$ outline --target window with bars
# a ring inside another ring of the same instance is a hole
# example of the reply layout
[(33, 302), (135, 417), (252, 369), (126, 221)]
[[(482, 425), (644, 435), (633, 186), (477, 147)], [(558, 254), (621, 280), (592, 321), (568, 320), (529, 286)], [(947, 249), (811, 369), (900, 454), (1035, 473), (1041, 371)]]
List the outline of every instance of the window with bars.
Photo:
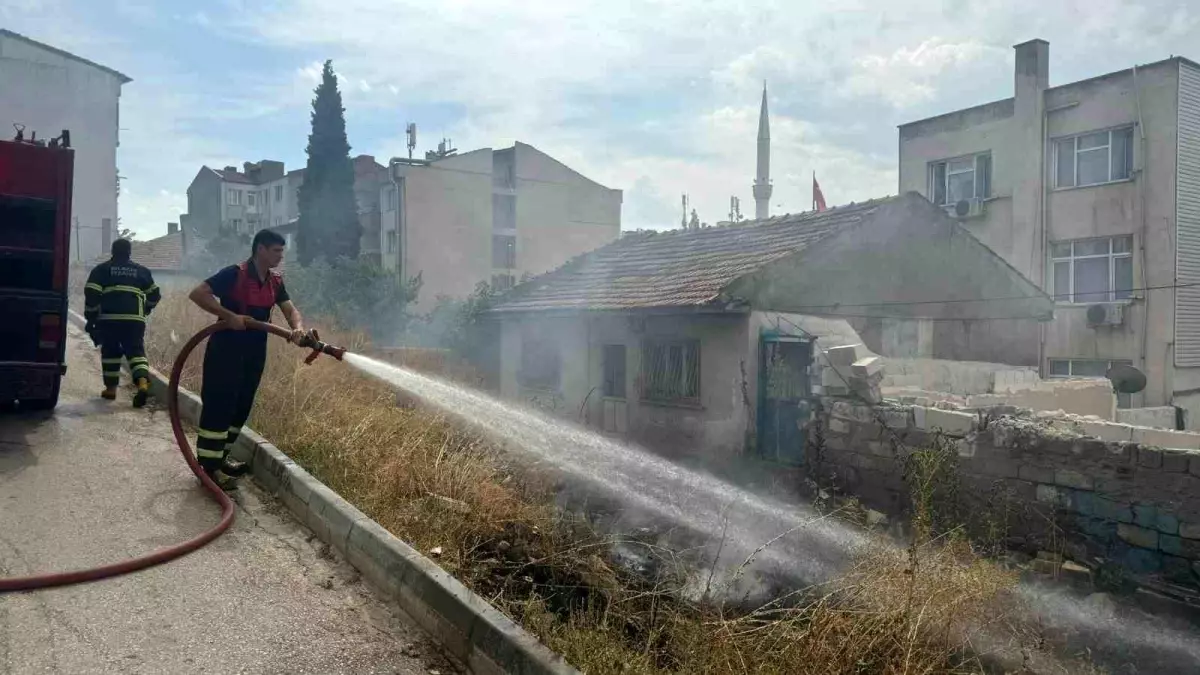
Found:
[(1133, 277), (1132, 236), (1111, 237), (1057, 242), (1051, 244), (1051, 261), (1053, 266), (1054, 282), (1053, 294), (1056, 300), (1061, 302), (1088, 303), (1130, 299), (1132, 293)]
[[(1107, 373), (1113, 367), (1119, 365), (1133, 365), (1131, 360), (1071, 359), (1049, 359), (1048, 376), (1053, 379), (1067, 379), (1071, 378), (1092, 379), (1107, 379)], [(1131, 395), (1126, 393), (1117, 393), (1118, 404), (1120, 408), (1131, 408)]]
[(1133, 126), (1055, 140), (1055, 187), (1060, 188), (1088, 186), (1129, 179), (1132, 173), (1133, 157)]
[(946, 206), (953, 205), (962, 200), (983, 199), (990, 197), (991, 157), (989, 152), (937, 162), (930, 164), (930, 182), (929, 193), (931, 201), (937, 205)]
[(650, 341), (643, 344), (641, 372), (641, 397), (648, 401), (697, 404), (700, 397), (700, 345), (698, 341)]
[(522, 339), (520, 381), (524, 387), (546, 390), (557, 390), (560, 385), (560, 366), (561, 358), (558, 344), (552, 337), (535, 334), (526, 334)]

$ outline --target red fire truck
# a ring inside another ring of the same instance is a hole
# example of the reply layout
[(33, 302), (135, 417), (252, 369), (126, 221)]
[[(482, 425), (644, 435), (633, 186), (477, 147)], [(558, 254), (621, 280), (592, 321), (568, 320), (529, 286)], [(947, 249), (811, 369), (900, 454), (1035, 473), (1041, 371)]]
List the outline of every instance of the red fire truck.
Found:
[(67, 130), (56, 139), (38, 140), (35, 134), (26, 140), (20, 128), (14, 141), (0, 141), (0, 405), (18, 404), (21, 409), (53, 409), (57, 403), (61, 380), (66, 370), (65, 355), (72, 184), (74, 155)]

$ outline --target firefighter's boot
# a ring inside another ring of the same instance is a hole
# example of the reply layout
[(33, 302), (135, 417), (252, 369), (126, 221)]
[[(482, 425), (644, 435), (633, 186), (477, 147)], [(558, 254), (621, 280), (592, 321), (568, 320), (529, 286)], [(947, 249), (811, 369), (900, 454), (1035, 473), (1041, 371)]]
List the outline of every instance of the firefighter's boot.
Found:
[(219, 488), (226, 492), (233, 492), (237, 490), (238, 486), (237, 478), (226, 473), (221, 469), (218, 469), (207, 472), (209, 476)]
[(146, 403), (149, 392), (149, 382), (147, 378), (143, 377), (138, 377), (135, 382), (136, 390), (133, 399), (132, 404), (134, 408), (142, 408)]
[(249, 470), (248, 464), (231, 458), (226, 458), (222, 464), (221, 471), (227, 475), (234, 478), (238, 478), (245, 475)]
[(115, 400), (117, 395), (117, 386), (106, 386), (102, 391), (100, 395), (103, 399), (108, 400)]

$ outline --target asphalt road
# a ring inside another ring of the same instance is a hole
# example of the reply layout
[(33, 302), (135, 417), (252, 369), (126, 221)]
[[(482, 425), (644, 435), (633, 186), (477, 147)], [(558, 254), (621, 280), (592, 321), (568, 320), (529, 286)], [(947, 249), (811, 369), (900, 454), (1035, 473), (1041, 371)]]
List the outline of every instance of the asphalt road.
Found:
[[(165, 565), (116, 579), (67, 588), (0, 596), (0, 673), (456, 673), (412, 621), (377, 597), (352, 568), (340, 561), (271, 498), (244, 480), (234, 527), (206, 548)], [(187, 539), (217, 521), (219, 512), (180, 458), (172, 438), (164, 406), (132, 410), (127, 387), (115, 403), (100, 400), (99, 354), (78, 329), (71, 325), (67, 373), (59, 406), (52, 416), (0, 412), (0, 577), (98, 566), (130, 557)]]

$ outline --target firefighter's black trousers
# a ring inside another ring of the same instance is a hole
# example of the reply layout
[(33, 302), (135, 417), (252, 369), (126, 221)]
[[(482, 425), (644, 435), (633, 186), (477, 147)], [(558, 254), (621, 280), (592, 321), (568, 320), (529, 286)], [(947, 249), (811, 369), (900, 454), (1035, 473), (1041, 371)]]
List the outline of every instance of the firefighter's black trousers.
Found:
[(101, 340), (101, 358), (104, 387), (113, 388), (118, 386), (122, 358), (127, 359), (133, 378), (148, 377), (149, 368), (144, 347), (145, 322), (128, 320), (98, 320), (97, 327)]
[(222, 331), (212, 336), (205, 352), (201, 393), (202, 405), (197, 442), (197, 458), (202, 468), (211, 471), (220, 467), (250, 414), (265, 363), (267, 349), (266, 334), (255, 332), (240, 332)]

